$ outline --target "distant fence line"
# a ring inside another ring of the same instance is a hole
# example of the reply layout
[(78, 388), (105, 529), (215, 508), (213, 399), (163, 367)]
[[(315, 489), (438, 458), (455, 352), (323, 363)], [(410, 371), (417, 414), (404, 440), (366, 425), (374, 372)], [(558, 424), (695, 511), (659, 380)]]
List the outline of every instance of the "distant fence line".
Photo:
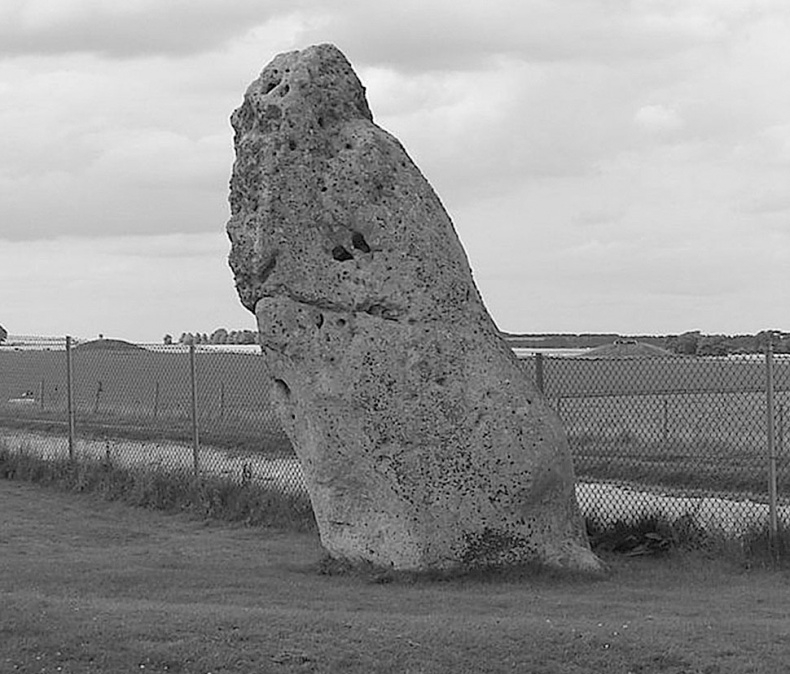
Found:
[[(539, 352), (521, 359), (525, 370), (560, 415), (567, 430), (578, 481), (625, 490), (635, 513), (657, 495), (763, 502), (767, 507), (769, 527), (775, 532), (780, 524), (778, 514), (790, 495), (790, 459), (786, 442), (790, 395), (790, 359), (774, 355), (769, 345), (764, 356), (723, 357), (583, 358), (543, 355)], [(0, 346), (0, 437), (36, 437), (36, 443), (76, 459), (90, 447), (106, 447), (107, 456), (125, 451), (135, 462), (187, 467), (196, 473), (220, 471), (240, 479), (260, 478), (278, 485), (304, 483), (289, 442), (274, 415), (265, 385), (265, 362), (258, 351), (230, 347), (134, 344), (115, 340), (80, 342), (67, 337)]]

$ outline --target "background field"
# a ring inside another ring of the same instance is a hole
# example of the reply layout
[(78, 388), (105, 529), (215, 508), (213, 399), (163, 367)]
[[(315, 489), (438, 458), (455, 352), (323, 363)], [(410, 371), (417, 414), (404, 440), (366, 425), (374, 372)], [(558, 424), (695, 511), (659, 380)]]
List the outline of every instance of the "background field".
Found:
[(223, 526), (53, 491), (25, 483), (0, 481), (0, 671), (106, 673), (172, 672), (228, 674), (232, 672), (383, 672), (424, 673), (533, 672), (537, 674), (656, 674), (758, 674), (784, 671), (790, 658), (790, 629), (787, 622), (790, 587), (786, 574), (737, 567), (688, 554), (659, 559), (610, 557), (612, 576), (595, 582), (529, 574), (462, 578), (450, 581), (396, 579), (386, 584), (376, 575), (335, 576), (321, 574), (321, 553), (315, 535), (286, 533), (268, 529)]
[[(579, 478), (602, 480), (681, 492), (730, 494), (760, 499), (766, 498), (768, 464), (766, 424), (765, 363), (761, 357), (747, 356), (737, 358), (588, 359), (544, 357), (542, 363), (544, 393), (566, 424)], [(74, 394), (78, 434), (191, 441), (189, 353), (184, 348), (156, 346), (152, 350), (112, 351), (72, 350)], [(199, 349), (196, 356), (199, 427), (202, 442), (240, 454), (289, 453), (290, 445), (272, 413), (262, 359), (258, 354)], [(18, 351), (0, 348), (0, 425), (64, 432), (66, 427), (65, 358), (64, 351)], [(777, 437), (776, 450), (780, 500), (790, 496), (790, 448), (785, 438), (790, 416), (790, 359), (777, 358), (774, 369)], [(521, 360), (529, 375), (536, 377), (536, 358)], [(31, 391), (35, 400), (28, 404), (7, 402)]]
[[(160, 348), (155, 351), (81, 351), (78, 347), (72, 351), (73, 389), (77, 423), (82, 432), (148, 439), (158, 437), (191, 442), (191, 390), (189, 353), (184, 348)], [(255, 354), (230, 352), (202, 351), (197, 354), (197, 396), (201, 435), (205, 443), (229, 449), (279, 453), (291, 447), (274, 416), (268, 397), (262, 358)], [(36, 428), (63, 429), (67, 409), (65, 351), (20, 351), (0, 350), (0, 424), (13, 425), (21, 422)], [(37, 403), (28, 405), (8, 403), (28, 391), (33, 392)]]
[[(724, 358), (595, 359), (543, 358), (544, 392), (566, 425), (578, 475), (588, 478), (659, 487), (682, 493), (714, 493), (766, 498), (768, 479), (768, 452), (765, 361), (762, 357), (747, 356)], [(787, 429), (790, 422), (790, 359), (778, 358), (774, 361), (775, 439), (779, 500), (790, 497), (790, 448), (787, 441)], [(534, 377), (535, 360), (524, 363)]]

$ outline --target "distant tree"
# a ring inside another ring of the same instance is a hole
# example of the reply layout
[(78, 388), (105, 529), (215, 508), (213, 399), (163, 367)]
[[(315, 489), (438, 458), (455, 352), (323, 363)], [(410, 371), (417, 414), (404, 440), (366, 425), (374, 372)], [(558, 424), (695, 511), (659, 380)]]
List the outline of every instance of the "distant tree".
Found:
[(218, 328), (211, 334), (209, 340), (211, 344), (226, 344), (228, 340), (228, 331), (224, 328)]
[(0, 324), (0, 343), (4, 342), (7, 338), (8, 334), (6, 330)]
[(684, 333), (669, 340), (668, 347), (672, 350), (679, 354), (686, 355), (696, 355), (701, 335), (700, 331), (693, 331)]
[(790, 353), (790, 333), (779, 330), (768, 330), (759, 332), (755, 337), (756, 345), (755, 351), (762, 353), (765, 352), (769, 339), (775, 353)]
[(758, 352), (756, 338), (754, 335), (742, 334), (731, 336), (728, 341), (731, 354), (732, 353), (742, 353), (740, 354), (754, 353)]
[[(219, 328), (214, 330), (211, 334), (197, 332), (193, 334), (189, 332), (183, 332), (179, 338), (177, 343), (186, 345), (195, 344), (259, 344), (258, 332), (250, 330), (233, 330), (229, 331), (224, 328)], [(172, 344), (172, 336), (166, 334), (165, 338), (170, 337)]]
[(707, 335), (701, 337), (698, 341), (696, 355), (703, 356), (721, 356), (728, 355), (730, 351), (728, 342), (728, 338), (722, 335)]
[(757, 333), (755, 337), (756, 345), (756, 350), (759, 352), (765, 352), (767, 347), (769, 340), (776, 351), (776, 345), (782, 335), (781, 331), (775, 330), (765, 330)]
[(173, 341), (173, 337), (169, 334), (165, 334), (163, 338), (163, 343), (166, 345), (172, 345)]

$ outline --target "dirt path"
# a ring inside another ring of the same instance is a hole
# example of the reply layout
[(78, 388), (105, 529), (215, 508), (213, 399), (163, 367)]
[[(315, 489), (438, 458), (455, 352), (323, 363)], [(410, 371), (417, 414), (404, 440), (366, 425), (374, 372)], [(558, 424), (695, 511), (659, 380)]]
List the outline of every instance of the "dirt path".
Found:
[(377, 584), (363, 578), (318, 575), (320, 548), (313, 536), (211, 524), (57, 492), (33, 485), (0, 480), (0, 672), (213, 672), (490, 672), (725, 673), (790, 671), (790, 575), (774, 572), (743, 572), (696, 558), (614, 560), (613, 577), (594, 583), (537, 578)]

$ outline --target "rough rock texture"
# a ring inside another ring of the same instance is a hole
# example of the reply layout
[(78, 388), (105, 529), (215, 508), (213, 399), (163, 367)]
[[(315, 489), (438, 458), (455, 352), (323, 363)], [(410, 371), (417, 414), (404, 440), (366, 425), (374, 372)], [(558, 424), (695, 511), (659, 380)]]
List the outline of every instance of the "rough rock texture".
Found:
[(528, 380), (509, 348), (502, 342), (474, 284), (466, 255), (439, 199), (398, 141), (373, 123), (362, 85), (342, 53), (329, 44), (277, 56), (246, 91), (243, 104), (232, 115), (237, 156), (231, 181), (230, 262), (241, 301), (257, 318), (277, 411), (303, 466), (323, 545), (336, 558), (412, 570), (468, 568), (538, 562), (557, 567), (596, 570), (600, 564), (589, 548), (575, 499), (573, 470), (562, 424)]

